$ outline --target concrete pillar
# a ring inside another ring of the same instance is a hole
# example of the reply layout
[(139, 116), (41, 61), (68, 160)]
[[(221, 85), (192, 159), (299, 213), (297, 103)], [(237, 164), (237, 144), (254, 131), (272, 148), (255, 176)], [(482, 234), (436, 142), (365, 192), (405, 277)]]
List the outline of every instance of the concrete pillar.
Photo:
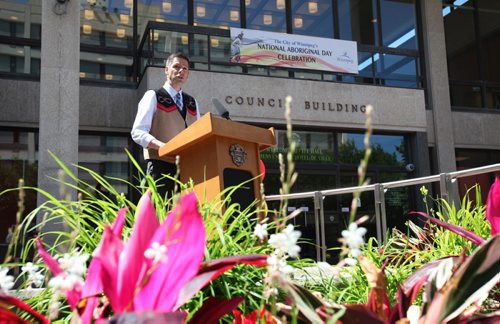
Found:
[[(80, 1), (67, 1), (63, 4), (56, 0), (41, 0), (42, 18), (41, 56), (40, 97), (39, 142), (38, 187), (59, 198), (60, 194), (60, 185), (49, 177), (57, 178), (60, 169), (48, 152), (50, 151), (65, 163), (72, 171), (77, 172), (71, 165), (78, 162), (79, 93), (80, 27)], [(46, 200), (44, 196), (38, 194), (38, 206)], [(75, 199), (75, 192), (70, 190), (71, 198)], [(55, 229), (50, 226), (46, 230)]]
[(437, 165), (437, 169), (440, 173), (456, 171), (455, 151), (452, 116), (450, 98), (447, 65), (446, 46), (445, 42), (444, 23), (442, 15), (442, 0), (426, 0), (421, 2), (422, 24), (423, 53), (425, 61), (426, 81), (426, 86), (428, 102), (429, 107), (432, 111), (436, 149)]

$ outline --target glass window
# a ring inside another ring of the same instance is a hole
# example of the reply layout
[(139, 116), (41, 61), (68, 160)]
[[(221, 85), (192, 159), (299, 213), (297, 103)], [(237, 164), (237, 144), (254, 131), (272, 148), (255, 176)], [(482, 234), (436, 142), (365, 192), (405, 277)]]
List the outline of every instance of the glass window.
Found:
[(322, 74), (318, 72), (309, 72), (295, 71), (294, 73), (294, 77), (299, 79), (318, 80), (322, 80)]
[[(37, 144), (38, 142), (37, 133), (13, 130), (13, 131), (0, 130), (0, 192), (9, 189), (19, 187), (19, 179), (23, 179), (25, 186), (37, 187)], [(2, 217), (0, 217), (0, 243), (4, 243), (3, 239), (7, 233), (7, 229), (12, 225), (16, 223), (16, 214), (18, 211), (18, 192), (14, 191), (0, 195), (0, 209)], [(25, 190), (24, 206), (25, 214), (36, 208), (36, 202), (37, 196), (34, 190)]]
[(376, 32), (378, 24), (378, 20), (376, 12), (376, 0), (338, 0), (339, 30), (341, 39), (357, 41), (361, 44), (372, 45), (378, 45), (378, 37)]
[(413, 0), (398, 1), (390, 0), (381, 0), (380, 3), (382, 36), (382, 44), (384, 47), (413, 49), (417, 49), (417, 41), (415, 35), (416, 20), (415, 9), (415, 1)]
[(474, 19), (474, 11), (470, 8), (462, 6), (454, 8), (444, 17), (444, 21), (448, 70), (450, 79), (463, 80), (479, 80), (478, 56), (476, 46)]
[(278, 6), (276, 0), (245, 0), (246, 8), (246, 20), (248, 29), (263, 30), (279, 32), (286, 32), (286, 19), (284, 6)]
[(148, 1), (137, 1), (138, 23), (138, 35), (140, 40), (143, 36), (146, 26), (149, 21), (164, 22), (182, 24), (187, 24), (187, 17), (188, 1), (182, 0), (152, 0)]
[(132, 48), (132, 26), (133, 20), (131, 16), (132, 12), (127, 3), (121, 2), (113, 2), (112, 8), (103, 5), (99, 2), (87, 2), (80, 12), (81, 28), (81, 37), (80, 41), (82, 44), (102, 46), (122, 48)]
[[(332, 133), (326, 132), (293, 131), (292, 138), (296, 145), (296, 149), (294, 157), (294, 162), (311, 163), (330, 163), (334, 161), (334, 137)], [(276, 146), (260, 153), (263, 160), (278, 161), (278, 153), (287, 154), (289, 145), (285, 130), (277, 130), (276, 133), (277, 142)]]
[(417, 72), (416, 59), (413, 57), (398, 55), (383, 54), (378, 56), (377, 65), (377, 78), (383, 79), (385, 85), (397, 85), (404, 86), (406, 85), (416, 87)]
[[(405, 165), (406, 157), (404, 141), (404, 136), (394, 135), (372, 135), (370, 138), (370, 145), (372, 149), (372, 153), (370, 159), (369, 164), (378, 165), (400, 166)], [(358, 164), (364, 158), (364, 134), (346, 133), (338, 134), (339, 160), (341, 163)]]
[[(192, 37), (192, 45), (190, 48), (190, 60), (195, 62), (199, 62), (208, 63), (208, 36), (204, 35), (194, 34)], [(181, 35), (181, 42), (187, 44), (188, 42), (188, 35)]]
[(373, 84), (374, 80), (373, 76), (374, 76), (373, 64), (375, 59), (378, 60), (379, 58), (379, 54), (372, 55), (371, 53), (358, 51), (358, 71), (359, 71), (358, 75), (342, 75), (341, 77), (343, 82), (354, 83), (362, 83)]
[(40, 49), (35, 49), (29, 46), (19, 46), (4, 44), (0, 44), (0, 71), (2, 72), (19, 73), (23, 74), (40, 75)]
[[(79, 134), (79, 165), (92, 170), (104, 176), (127, 180), (129, 177), (129, 166), (127, 154), (125, 152), (126, 148), (130, 150), (129, 135), (117, 136)], [(107, 179), (115, 188), (119, 192), (126, 194), (128, 193), (128, 186), (122, 181), (111, 180)], [(80, 180), (84, 181), (91, 184), (96, 182), (87, 172), (80, 171), (79, 176)]]
[(194, 21), (194, 25), (199, 26), (204, 26), (224, 28), (235, 27), (240, 27), (240, 0), (194, 0), (194, 7), (193, 11)]
[[(332, 0), (292, 0), (292, 33), (297, 34), (329, 38), (333, 38), (334, 32), (333, 27)], [(281, 2), (284, 8), (285, 0), (276, 0), (277, 7)]]
[[(462, 170), (500, 163), (500, 150), (487, 150), (465, 149), (456, 149), (455, 151), (457, 170)], [(467, 193), (468, 189), (476, 185), (479, 185), (481, 189), (482, 201), (485, 202), (488, 194), (488, 190), (494, 179), (494, 173), (487, 174), (483, 174), (472, 176), (458, 178), (458, 186), (460, 197), (464, 197)], [(473, 191), (471, 195), (469, 192), (469, 198), (473, 201), (475, 201), (475, 196)]]
[(132, 81), (132, 65), (133, 61), (132, 57), (86, 52), (80, 52), (80, 78), (97, 79), (112, 81)]
[(179, 52), (188, 53), (188, 34), (186, 33), (166, 31), (164, 30), (152, 30), (150, 37), (152, 37), (153, 41), (155, 64), (163, 66), (166, 59), (171, 53)]
[(35, 39), (40, 39), (41, 11), (41, 0), (24, 0), (22, 1), (2, 1), (0, 13), (0, 35), (6, 36)]
[(474, 85), (466, 85), (450, 84), (450, 93), (451, 105), (457, 107), (475, 107), (479, 108), (482, 107), (481, 87)]
[(484, 70), (485, 74), (484, 79), (488, 81), (500, 82), (500, 63), (498, 59), (500, 56), (500, 1), (496, 0), (482, 0), (478, 2), (479, 6), (479, 21), (480, 41), (481, 41)]
[(487, 87), (486, 90), (486, 107), (490, 108), (499, 109), (500, 109), (500, 87)]

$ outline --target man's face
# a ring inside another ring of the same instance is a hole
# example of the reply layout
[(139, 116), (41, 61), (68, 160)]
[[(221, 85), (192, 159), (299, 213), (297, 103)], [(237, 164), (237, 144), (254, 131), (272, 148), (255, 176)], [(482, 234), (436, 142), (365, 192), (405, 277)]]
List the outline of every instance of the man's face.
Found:
[(184, 84), (187, 80), (189, 75), (189, 64), (187, 60), (181, 58), (175, 57), (171, 64), (165, 67), (165, 73), (168, 82), (173, 88), (177, 90), (181, 89)]

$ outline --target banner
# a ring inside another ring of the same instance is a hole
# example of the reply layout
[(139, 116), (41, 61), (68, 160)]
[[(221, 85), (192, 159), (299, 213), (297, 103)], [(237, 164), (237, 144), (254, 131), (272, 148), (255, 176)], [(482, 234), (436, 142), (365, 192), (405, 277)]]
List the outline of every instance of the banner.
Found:
[(298, 35), (237, 28), (230, 28), (231, 44), (231, 62), (248, 64), (318, 70), (325, 71), (358, 74), (357, 42)]

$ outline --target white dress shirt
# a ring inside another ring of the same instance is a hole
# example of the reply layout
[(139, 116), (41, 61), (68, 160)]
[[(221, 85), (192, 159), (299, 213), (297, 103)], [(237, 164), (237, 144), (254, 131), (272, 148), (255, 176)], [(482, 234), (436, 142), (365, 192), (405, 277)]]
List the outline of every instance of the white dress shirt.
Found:
[[(156, 92), (153, 90), (148, 90), (144, 95), (138, 105), (138, 110), (131, 132), (132, 140), (144, 148), (147, 148), (149, 144), (155, 137), (149, 133), (151, 128), (153, 116), (156, 110), (157, 101), (156, 96)], [(166, 82), (163, 87), (173, 99), (178, 92)], [(200, 119), (200, 110), (197, 102), (195, 99), (196, 105), (196, 118)], [(183, 100), (182, 89), (180, 91), (181, 97), (181, 101)]]

